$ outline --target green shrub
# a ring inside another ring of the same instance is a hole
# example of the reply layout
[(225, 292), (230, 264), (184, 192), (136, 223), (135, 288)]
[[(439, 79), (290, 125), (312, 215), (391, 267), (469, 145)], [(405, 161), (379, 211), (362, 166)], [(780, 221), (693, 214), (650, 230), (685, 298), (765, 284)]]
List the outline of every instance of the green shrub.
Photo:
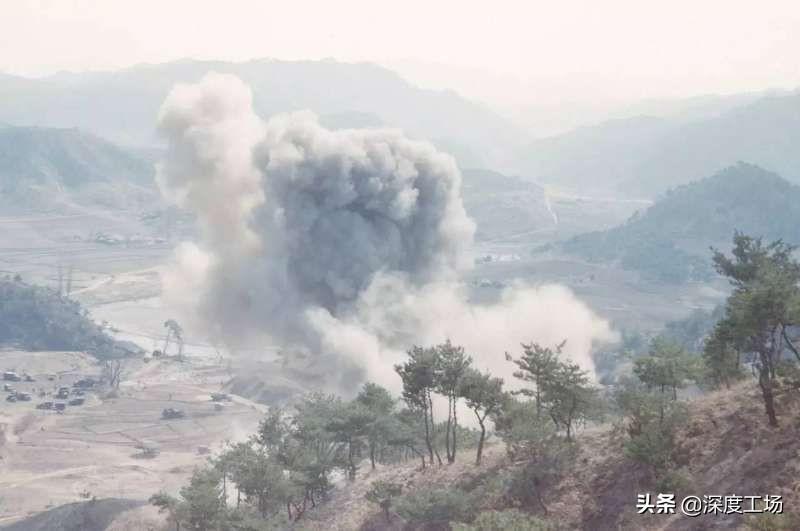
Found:
[(684, 470), (668, 470), (660, 475), (656, 483), (656, 489), (660, 492), (684, 492), (691, 484), (691, 478)]
[(529, 509), (537, 506), (546, 512), (545, 494), (561, 480), (570, 468), (577, 454), (577, 444), (566, 442), (556, 436), (542, 441), (536, 452), (531, 454), (528, 461), (513, 473), (505, 496)]
[(373, 483), (370, 489), (364, 496), (367, 500), (380, 506), (384, 513), (386, 520), (390, 521), (390, 510), (395, 498), (401, 494), (402, 488), (400, 485), (390, 482), (381, 480)]
[(457, 523), (452, 525), (453, 531), (551, 531), (557, 528), (546, 521), (516, 509), (506, 509), (508, 510), (497, 511), (493, 510), (480, 513), (471, 524), (467, 524)]
[(748, 515), (745, 519), (745, 528), (754, 531), (792, 531), (800, 528), (800, 518), (793, 514), (788, 513), (782, 514), (763, 513), (759, 514)]
[(453, 487), (448, 488), (428, 487), (413, 491), (399, 498), (396, 504), (397, 511), (408, 523), (416, 525), (437, 523), (441, 524), (453, 521), (470, 521), (474, 514), (474, 503), (473, 496), (463, 490)]
[(113, 354), (116, 342), (88, 317), (88, 313), (83, 309), (79, 303), (61, 295), (55, 290), (38, 286), (30, 285), (18, 280), (0, 280), (0, 345), (16, 347), (27, 350), (49, 350), (86, 351), (98, 357), (107, 357)]

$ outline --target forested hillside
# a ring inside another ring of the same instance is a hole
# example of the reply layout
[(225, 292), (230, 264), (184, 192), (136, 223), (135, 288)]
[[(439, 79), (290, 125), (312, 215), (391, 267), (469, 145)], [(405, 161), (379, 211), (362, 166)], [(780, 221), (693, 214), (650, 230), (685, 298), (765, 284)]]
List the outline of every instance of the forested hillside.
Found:
[(563, 243), (562, 250), (594, 262), (617, 262), (627, 269), (639, 271), (645, 276), (657, 280), (675, 282), (708, 279), (712, 272), (707, 250), (709, 246), (723, 246), (736, 230), (770, 239), (782, 239), (790, 243), (800, 243), (797, 221), (800, 217), (800, 187), (788, 182), (777, 175), (750, 164), (739, 163), (708, 178), (679, 187), (667, 193), (646, 210), (635, 215), (624, 224), (609, 230), (579, 235)]
[[(150, 498), (174, 526), (202, 529), (308, 529), (415, 530), (420, 529), (552, 531), (564, 529), (736, 529), (797, 530), (798, 470), (796, 447), (800, 381), (796, 327), (800, 320), (800, 265), (785, 244), (736, 235), (732, 254), (713, 253), (714, 266), (736, 286), (711, 330), (705, 329), (700, 356), (666, 336), (657, 337), (631, 360), (627, 370), (601, 386), (562, 353), (562, 345), (523, 344), (517, 352), (505, 353), (506, 362), (515, 366), (513, 383), (476, 369), (468, 352), (451, 342), (410, 348), (404, 361), (394, 366), (403, 388), (398, 397), (376, 383), (366, 383), (352, 400), (316, 393), (303, 396), (286, 409), (272, 407), (250, 439), (228, 446), (195, 473), (177, 497), (161, 491)], [(749, 511), (714, 511), (709, 497), (747, 495)], [(661, 500), (661, 492), (674, 494), (675, 510), (662, 512), (642, 499)], [(704, 504), (692, 518), (680, 501), (694, 495)], [(779, 334), (783, 341), (761, 342), (764, 334)], [(690, 387), (706, 396), (688, 401)]]
[(116, 342), (88, 317), (88, 313), (76, 302), (60, 294), (56, 290), (27, 284), (19, 279), (0, 279), (0, 346), (17, 348), (27, 350), (46, 350), (85, 351), (101, 358), (117, 356)]

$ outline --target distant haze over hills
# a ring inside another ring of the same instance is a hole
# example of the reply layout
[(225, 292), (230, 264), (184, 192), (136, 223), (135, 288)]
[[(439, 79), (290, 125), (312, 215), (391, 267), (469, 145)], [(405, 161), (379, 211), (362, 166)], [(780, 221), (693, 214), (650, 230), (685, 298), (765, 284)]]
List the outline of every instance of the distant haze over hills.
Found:
[(613, 120), (628, 119), (643, 116), (668, 119), (677, 123), (682, 123), (715, 117), (733, 108), (745, 105), (763, 97), (773, 95), (786, 95), (786, 90), (772, 90), (721, 95), (711, 94), (681, 98), (654, 98), (631, 101), (594, 101), (591, 93), (586, 94), (586, 101), (573, 101), (567, 100), (558, 102), (520, 105), (502, 105), (498, 107), (500, 113), (529, 134), (531, 138), (544, 138), (562, 135), (574, 129), (594, 125)]
[(542, 187), (529, 181), (487, 170), (466, 169), (462, 171), (463, 177), (462, 193), (464, 204), (468, 214), (477, 223), (476, 238), (479, 241), (538, 230), (553, 228), (557, 222), (554, 214), (550, 208), (545, 191)]
[[(0, 74), (0, 122), (19, 126), (76, 127), (130, 148), (154, 161), (161, 143), (154, 130), (157, 112), (166, 94), (176, 83), (197, 81), (210, 70), (238, 75), (253, 89), (255, 109), (265, 117), (281, 112), (304, 109), (315, 110), (324, 126), (334, 129), (357, 127), (399, 127), (415, 138), (427, 139), (454, 156), (462, 168), (489, 168), (584, 195), (654, 198), (671, 188), (703, 177), (742, 160), (778, 173), (791, 182), (800, 182), (800, 151), (795, 148), (800, 135), (800, 92), (755, 92), (722, 96), (712, 95), (672, 100), (645, 100), (604, 113), (617, 118), (530, 142), (532, 128), (524, 130), (514, 124), (526, 120), (507, 120), (484, 105), (464, 99), (452, 91), (418, 89), (387, 68), (367, 63), (344, 63), (331, 60), (313, 61), (258, 60), (240, 63), (186, 60), (163, 64), (143, 65), (110, 72), (61, 73), (36, 80)], [(549, 119), (575, 123), (566, 103), (561, 117), (550, 114)]]
[(113, 144), (94, 135), (75, 129), (0, 126), (0, 202), (36, 208), (43, 208), (63, 199), (87, 202), (99, 201), (111, 206), (119, 206), (127, 202), (126, 194), (141, 195), (153, 190), (154, 168), (152, 164)]
[(796, 226), (800, 216), (800, 186), (792, 184), (775, 174), (753, 165), (740, 163), (703, 180), (682, 186), (670, 192), (642, 213), (635, 215), (623, 225), (608, 230), (579, 235), (562, 244), (562, 250), (592, 261), (618, 262), (625, 268), (641, 271), (645, 276), (668, 281), (679, 281), (707, 278), (711, 273), (709, 245), (728, 250), (734, 231), (740, 231), (752, 236), (760, 236), (768, 241), (779, 239), (795, 244), (800, 244), (800, 232)]
[(516, 165), (522, 173), (539, 181), (576, 189), (613, 191), (627, 195), (653, 197), (672, 187), (699, 179), (740, 160), (754, 163), (776, 172), (793, 182), (800, 182), (800, 151), (796, 148), (800, 135), (800, 92), (764, 96), (751, 101), (746, 95), (721, 102), (711, 99), (712, 108), (705, 107), (701, 98), (695, 106), (668, 117), (638, 117), (612, 120), (593, 126), (580, 128), (565, 134), (535, 141), (517, 152)]
[(413, 86), (391, 71), (373, 64), (329, 61), (290, 61), (262, 60), (239, 63), (187, 60), (155, 65), (143, 65), (111, 72), (63, 73), (39, 79), (31, 79), (0, 75), (0, 120), (16, 125), (33, 125), (82, 128), (124, 145), (151, 146), (158, 141), (154, 130), (158, 109), (172, 85), (182, 82), (196, 82), (209, 71), (236, 74), (253, 89), (256, 111), (264, 117), (280, 112), (309, 109), (320, 115), (323, 122), (336, 127), (358, 127), (377, 124), (404, 129), (408, 134), (447, 146), (458, 156), (467, 158), (470, 165), (487, 165), (497, 150), (519, 138), (519, 132), (509, 122), (484, 106), (467, 100), (450, 91), (423, 90)]

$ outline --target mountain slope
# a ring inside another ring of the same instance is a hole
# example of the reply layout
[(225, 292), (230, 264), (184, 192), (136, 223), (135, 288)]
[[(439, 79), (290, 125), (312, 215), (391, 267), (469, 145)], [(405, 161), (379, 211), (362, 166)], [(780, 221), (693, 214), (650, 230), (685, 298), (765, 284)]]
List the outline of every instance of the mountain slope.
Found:
[(41, 79), (0, 78), (0, 120), (15, 124), (63, 127), (79, 127), (126, 145), (152, 145), (156, 140), (154, 129), (158, 110), (169, 90), (176, 83), (197, 81), (210, 70), (239, 76), (253, 89), (255, 109), (263, 116), (300, 109), (310, 109), (321, 115), (362, 117), (354, 122), (359, 125), (366, 115), (370, 122), (402, 128), (412, 135), (435, 141), (439, 140), (468, 146), (473, 155), (485, 156), (493, 149), (516, 138), (514, 127), (484, 106), (469, 101), (450, 91), (422, 90), (410, 84), (391, 71), (376, 65), (364, 63), (355, 64), (332, 61), (288, 61), (262, 60), (239, 63), (187, 60), (157, 65), (142, 65), (113, 72), (63, 73)]
[(122, 181), (144, 185), (152, 185), (153, 168), (149, 163), (100, 138), (76, 129), (61, 129), (30, 127), (0, 127), (0, 186), (5, 189), (12, 188), (26, 182), (41, 184), (56, 182), (67, 188), (75, 188), (89, 183)]
[[(627, 456), (624, 445), (628, 438), (624, 423), (609, 423), (579, 431), (576, 437), (576, 458), (561, 480), (543, 493), (545, 511), (539, 503), (523, 504), (510, 500), (503, 492), (526, 462), (510, 459), (501, 443), (489, 444), (481, 466), (475, 466), (470, 452), (461, 450), (455, 464), (421, 469), (413, 460), (403, 464), (383, 466), (374, 471), (364, 470), (356, 481), (340, 483), (327, 501), (308, 512), (296, 528), (310, 531), (358, 529), (362, 531), (413, 529), (497, 529), (438, 521), (416, 526), (405, 522), (395, 513), (391, 513), (391, 522), (387, 522), (379, 507), (366, 501), (364, 496), (374, 482), (387, 481), (401, 485), (404, 493), (424, 492), (431, 488), (458, 490), (459, 495), (472, 500), (472, 509), (481, 512), (516, 509), (547, 522), (540, 527), (515, 527), (511, 529), (561, 530), (698, 531), (712, 529), (742, 529), (745, 522), (763, 525), (752, 529), (798, 529), (794, 527), (766, 527), (769, 515), (747, 514), (703, 514), (693, 518), (683, 515), (678, 505), (674, 514), (637, 514), (637, 494), (661, 492), (647, 467)], [(687, 422), (676, 433), (676, 465), (688, 481), (671, 489), (677, 502), (690, 495), (749, 496), (781, 495), (786, 514), (778, 520), (790, 526), (797, 521), (797, 504), (800, 500), (800, 466), (796, 444), (800, 428), (794, 420), (800, 411), (800, 395), (790, 390), (782, 393), (779, 406), (782, 423), (778, 429), (769, 428), (765, 418), (758, 385), (751, 380), (738, 383), (728, 389), (711, 392), (688, 402)]]
[(545, 190), (540, 186), (516, 177), (505, 176), (492, 170), (463, 170), (462, 195), (467, 214), (477, 223), (476, 239), (480, 241), (553, 227), (556, 223), (555, 215), (550, 209)]
[(608, 230), (579, 235), (563, 243), (561, 247), (566, 252), (594, 261), (619, 261), (623, 267), (640, 271), (646, 276), (665, 281), (681, 281), (707, 278), (711, 273), (709, 246), (727, 246), (735, 230), (770, 240), (782, 238), (790, 243), (800, 243), (797, 221), (800, 217), (800, 187), (789, 183), (777, 175), (750, 164), (740, 163), (703, 180), (680, 187), (668, 193), (644, 212), (633, 216), (625, 224)]
[(640, 163), (635, 175), (621, 183), (620, 189), (650, 195), (701, 176), (710, 174), (719, 168), (743, 160), (756, 164), (775, 172), (794, 182), (800, 182), (800, 153), (797, 149), (797, 143), (800, 138), (800, 92), (788, 95), (763, 98), (745, 106), (731, 110), (714, 119), (689, 124), (679, 128), (666, 137), (653, 152)]
[(0, 528), (6, 531), (105, 531), (117, 515), (123, 512), (143, 505), (144, 501), (115, 498), (108, 498), (96, 500), (77, 502), (59, 506), (12, 524)]
[(686, 183), (741, 160), (746, 160), (776, 172), (794, 182), (800, 182), (800, 152), (795, 148), (800, 134), (800, 91), (795, 93), (769, 95), (724, 111), (717, 115), (697, 113), (688, 121), (680, 117), (661, 118), (643, 117), (614, 120), (554, 137), (539, 140), (517, 152), (517, 165), (521, 171), (540, 182), (563, 186), (594, 190), (615, 190), (626, 195), (652, 197), (672, 187)]
[(644, 154), (654, 149), (674, 126), (666, 119), (649, 117), (610, 120), (594, 126), (586, 126), (558, 136), (540, 139), (520, 150), (518, 154), (518, 164), (524, 173), (540, 182), (576, 189), (606, 192), (620, 181), (635, 173), (639, 160)]
[(61, 199), (85, 203), (110, 195), (119, 195), (118, 200), (124, 200), (123, 194), (134, 192), (141, 195), (153, 187), (154, 168), (152, 164), (105, 140), (79, 130), (32, 127), (0, 127), (0, 202), (40, 207)]

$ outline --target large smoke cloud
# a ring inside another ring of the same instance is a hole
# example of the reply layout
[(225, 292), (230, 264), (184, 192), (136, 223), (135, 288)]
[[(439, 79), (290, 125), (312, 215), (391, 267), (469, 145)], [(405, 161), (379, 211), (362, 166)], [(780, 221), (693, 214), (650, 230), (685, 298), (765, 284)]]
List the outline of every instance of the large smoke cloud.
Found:
[(568, 354), (589, 368), (591, 343), (613, 339), (608, 326), (564, 288), (516, 286), (504, 293), (500, 302), (490, 306), (470, 306), (457, 274), (471, 264), (470, 254), (474, 225), (464, 211), (460, 194), (461, 177), (453, 159), (427, 143), (409, 140), (396, 130), (325, 130), (308, 111), (278, 116), (265, 123), (253, 113), (251, 91), (235, 77), (209, 73), (200, 84), (176, 86), (162, 107), (158, 125), (170, 143), (166, 158), (159, 167), (158, 182), (165, 195), (196, 214), (203, 232), (201, 242), (179, 247), (177, 267), (165, 276), (166, 296), (191, 301), (217, 336), (231, 344), (249, 343), (267, 336), (284, 344), (337, 356), (345, 375), (370, 378), (397, 387), (391, 367), (410, 344), (439, 342), (448, 337), (467, 346), (479, 365), (509, 375), (510, 365), (502, 360), (504, 350), (517, 349), (520, 340), (556, 343), (567, 337)]

